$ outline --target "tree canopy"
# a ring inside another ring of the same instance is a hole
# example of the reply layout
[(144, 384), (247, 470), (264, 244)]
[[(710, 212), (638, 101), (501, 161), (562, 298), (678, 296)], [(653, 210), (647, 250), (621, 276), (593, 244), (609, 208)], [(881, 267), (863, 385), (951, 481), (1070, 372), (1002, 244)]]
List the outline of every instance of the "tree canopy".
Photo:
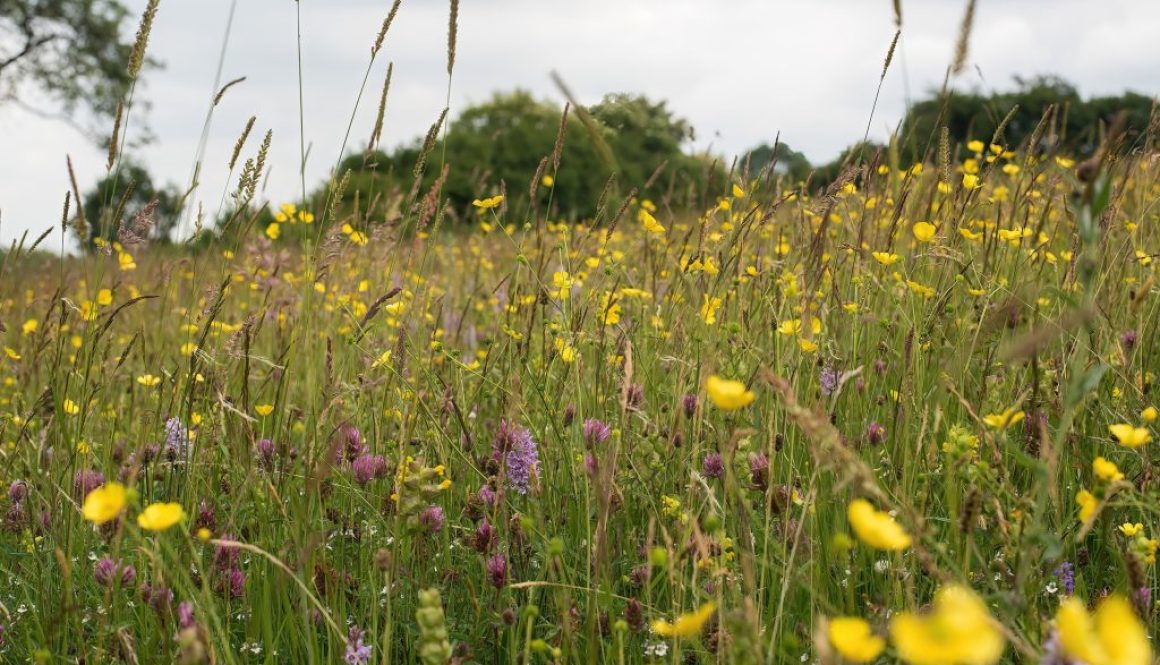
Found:
[(119, 0), (0, 0), (0, 103), (20, 103), (30, 90), (37, 90), (70, 116), (80, 108), (93, 113), (95, 122), (105, 120), (114, 115), (118, 104), (131, 80), (128, 65), (133, 47), (132, 42), (123, 39), (123, 28), (131, 15)]
[[(436, 140), (428, 156), (421, 186), (428, 187), (438, 178), (441, 163), (451, 165), (441, 192), (460, 209), (480, 197), (499, 191), (501, 181), (511, 191), (526, 191), (546, 158), (538, 194), (561, 216), (581, 217), (593, 214), (610, 178), (614, 175), (622, 193), (635, 186), (645, 196), (677, 192), (684, 194), (698, 182), (703, 170), (702, 161), (684, 152), (692, 133), (688, 122), (674, 115), (663, 102), (655, 102), (638, 95), (614, 94), (586, 110), (588, 123), (573, 109), (562, 126), (563, 107), (534, 97), (524, 90), (496, 94), (486, 102), (465, 109), (451, 124), (445, 136)], [(389, 152), (350, 155), (339, 167), (339, 176), (351, 171), (344, 198), (350, 202), (357, 192), (362, 201), (370, 201), (376, 192), (391, 186), (407, 191), (412, 187), (412, 174), (423, 150), (422, 139)], [(563, 133), (557, 170), (552, 159), (562, 127)], [(651, 177), (663, 163), (665, 169), (655, 178)]]
[(151, 230), (151, 239), (168, 240), (178, 221), (181, 193), (174, 186), (158, 186), (144, 167), (134, 161), (127, 161), (96, 184), (83, 196), (83, 210), (89, 233), (88, 242), (92, 243), (98, 237), (110, 242), (118, 240), (118, 231), (123, 221), (156, 201), (151, 218), (155, 225)]
[(1073, 84), (1054, 76), (1038, 76), (1029, 79), (1016, 78), (1014, 90), (989, 94), (978, 92), (952, 92), (944, 98), (935, 92), (912, 106), (906, 116), (900, 132), (905, 155), (917, 160), (937, 147), (937, 131), (945, 125), (952, 145), (975, 139), (989, 142), (1006, 117), (1010, 117), (1003, 129), (1003, 144), (1017, 147), (1028, 141), (1051, 104), (1056, 106), (1055, 117), (1036, 149), (1057, 146), (1069, 152), (1082, 155), (1090, 154), (1098, 145), (1100, 128), (1111, 123), (1119, 113), (1124, 112), (1125, 130), (1132, 139), (1147, 130), (1153, 107), (1153, 99), (1130, 91), (1118, 96), (1083, 98)]
[[(1123, 112), (1124, 130), (1130, 144), (1145, 134), (1151, 120), (1154, 102), (1152, 98), (1129, 91), (1117, 96), (1083, 98), (1073, 84), (1055, 76), (1040, 76), (1027, 79), (1016, 78), (1014, 90), (993, 93), (949, 91), (945, 96), (934, 90), (910, 107), (897, 134), (899, 157), (903, 162), (932, 161), (938, 148), (941, 128), (946, 126), (951, 147), (974, 140), (990, 141), (1005, 119), (1002, 142), (1009, 147), (1020, 146), (1029, 141), (1050, 106), (1055, 105), (1054, 117), (1041, 133), (1040, 143), (1035, 149), (1058, 149), (1072, 155), (1089, 156), (1099, 144), (1099, 132)], [(806, 158), (783, 144), (778, 147), (779, 170), (785, 172), (794, 181), (805, 181), (808, 174), (811, 185), (816, 188), (824, 187), (837, 178), (844, 165), (860, 154), (868, 158), (885, 146), (869, 142), (853, 144), (828, 163), (812, 166)], [(773, 147), (765, 143), (749, 151), (750, 173), (756, 173), (772, 159)]]
[(809, 160), (801, 153), (794, 150), (786, 143), (778, 142), (774, 146), (763, 144), (749, 151), (742, 159), (742, 167), (748, 166), (750, 177), (760, 176), (772, 163), (777, 174), (783, 174), (793, 181), (804, 181), (809, 175), (811, 168)]

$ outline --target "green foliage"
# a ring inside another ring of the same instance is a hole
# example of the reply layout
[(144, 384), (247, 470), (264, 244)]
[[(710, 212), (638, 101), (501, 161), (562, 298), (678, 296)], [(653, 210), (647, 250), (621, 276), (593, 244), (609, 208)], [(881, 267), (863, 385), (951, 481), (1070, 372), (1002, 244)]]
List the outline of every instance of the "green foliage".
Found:
[(83, 198), (83, 208), (89, 231), (89, 237), (77, 239), (88, 247), (99, 237), (111, 242), (117, 240), (117, 233), (121, 223), (153, 202), (158, 202), (152, 217), (155, 224), (152, 230), (152, 239), (168, 240), (179, 220), (179, 214), (181, 193), (171, 185), (162, 186), (155, 183), (149, 172), (142, 165), (127, 161), (99, 181)]
[(122, 38), (129, 13), (123, 4), (116, 0), (0, 0), (0, 103), (15, 101), (27, 85), (40, 90), (69, 114), (78, 109), (90, 110), (100, 119), (111, 118), (131, 79), (126, 67), (133, 45)]
[(839, 178), (844, 168), (855, 165), (859, 160), (870, 160), (880, 151), (886, 150), (886, 146), (873, 141), (855, 143), (841, 152), (838, 157), (826, 164), (818, 167), (814, 170), (810, 180), (811, 187), (816, 190), (823, 190)]
[[(681, 152), (683, 144), (694, 137), (692, 127), (684, 120), (673, 115), (664, 102), (652, 102), (641, 95), (612, 94), (590, 109), (591, 116), (608, 130), (607, 141), (617, 162), (621, 179), (630, 186), (642, 186), (661, 164), (667, 160), (666, 173), (660, 180), (666, 183), (686, 183), (701, 176), (697, 161)], [(643, 194), (654, 194), (656, 189)]]
[(944, 99), (936, 93), (914, 105), (904, 121), (900, 134), (904, 139), (905, 155), (913, 160), (937, 150), (937, 132), (942, 125), (947, 127), (952, 144), (976, 139), (989, 142), (1005, 118), (1015, 109), (1003, 131), (1003, 143), (1008, 146), (1018, 146), (1029, 140), (1050, 105), (1057, 105), (1056, 116), (1051, 127), (1054, 131), (1044, 132), (1040, 147), (1049, 147), (1054, 140), (1066, 151), (1081, 155), (1090, 155), (1098, 144), (1101, 127), (1109, 125), (1120, 111), (1125, 113), (1126, 135), (1131, 142), (1147, 129), (1153, 106), (1152, 99), (1130, 91), (1118, 96), (1083, 99), (1072, 84), (1053, 76), (1039, 76), (1028, 79), (1016, 78), (1016, 90), (985, 95), (977, 91), (965, 93), (952, 92)]
[(788, 144), (779, 142), (774, 146), (763, 144), (749, 151), (742, 159), (741, 167), (748, 165), (750, 177), (760, 176), (776, 160), (774, 167), (777, 175), (782, 174), (792, 182), (804, 181), (809, 175), (812, 167), (808, 159), (803, 154), (792, 149)]
[[(941, 127), (947, 128), (951, 144), (965, 144), (972, 140), (990, 141), (1004, 122), (1002, 141), (1008, 147), (1021, 146), (1030, 139), (1050, 106), (1056, 105), (1055, 116), (1042, 132), (1037, 150), (1050, 148), (1081, 156), (1091, 155), (1099, 143), (1101, 130), (1112, 124), (1120, 113), (1124, 114), (1123, 134), (1129, 146), (1137, 146), (1149, 126), (1154, 103), (1151, 98), (1129, 91), (1121, 95), (1083, 99), (1073, 85), (1056, 76), (1039, 76), (1028, 79), (1016, 78), (1016, 90), (986, 94), (976, 91), (965, 93), (950, 92), (945, 98), (935, 91), (909, 108), (898, 133), (901, 161), (906, 164), (918, 161), (936, 161)], [(826, 164), (813, 167), (805, 157), (783, 144), (778, 146), (778, 169), (795, 182), (802, 182), (813, 171), (809, 181), (813, 190), (824, 189), (838, 177), (844, 167), (860, 157), (870, 159), (883, 145), (873, 142), (854, 144)], [(772, 159), (773, 147), (762, 145), (747, 153), (752, 174), (759, 173)]]
[[(523, 90), (508, 93), (498, 93), (488, 101), (465, 109), (429, 153), (419, 190), (424, 191), (435, 183), (443, 163), (451, 165), (442, 192), (456, 209), (466, 208), (476, 198), (505, 189), (513, 192), (529, 188), (543, 160), (547, 159), (542, 175), (550, 176), (555, 183), (539, 187), (537, 205), (552, 204), (553, 214), (573, 218), (593, 215), (602, 193), (615, 172), (621, 195), (631, 187), (640, 187), (643, 196), (660, 196), (681, 186), (689, 187), (703, 175), (701, 161), (682, 152), (691, 131), (687, 122), (673, 115), (663, 102), (653, 102), (641, 96), (610, 95), (589, 110), (596, 134), (583, 124), (575, 111), (570, 112), (564, 128), (559, 170), (554, 169), (552, 158), (561, 125), (562, 107), (536, 98)], [(409, 194), (413, 187), (412, 173), (422, 153), (421, 140), (388, 153), (380, 151), (349, 156), (341, 163), (337, 173), (353, 172), (343, 199), (347, 205), (357, 196), (366, 205), (383, 194)], [(661, 164), (668, 162), (662, 176), (645, 192), (644, 184)], [(612, 164), (601, 156), (601, 143), (612, 152)]]

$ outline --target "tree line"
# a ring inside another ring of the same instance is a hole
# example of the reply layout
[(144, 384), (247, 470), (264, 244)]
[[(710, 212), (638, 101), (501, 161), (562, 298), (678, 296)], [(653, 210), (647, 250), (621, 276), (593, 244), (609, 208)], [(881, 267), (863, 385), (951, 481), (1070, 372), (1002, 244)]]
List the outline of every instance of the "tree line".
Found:
[[(677, 207), (703, 208), (733, 180), (764, 173), (768, 169), (788, 187), (825, 188), (851, 162), (885, 147), (873, 142), (855, 144), (829, 162), (815, 164), (785, 142), (760, 144), (733, 159), (692, 150), (693, 127), (661, 101), (634, 94), (610, 94), (588, 108), (569, 108), (520, 90), (501, 92), (411, 142), (391, 149), (360, 150), (344, 158), (331, 178), (300, 204), (318, 211), (331, 206), (365, 216), (386, 197), (413, 197), (434, 187), (453, 212), (467, 210), (474, 199), (505, 191), (534, 193), (536, 206), (558, 219), (584, 219), (611, 198), (632, 193)], [(1154, 98), (1133, 92), (1084, 99), (1074, 85), (1054, 75), (1015, 80), (1013, 89), (1002, 91), (932, 91), (910, 106), (892, 139), (894, 153), (902, 164), (934, 160), (944, 127), (951, 146), (998, 136), (1007, 148), (1022, 147), (1037, 151), (1057, 150), (1081, 157), (1091, 154), (1100, 143), (1101, 132), (1119, 118), (1128, 150), (1138, 146), (1156, 116)], [(96, 123), (114, 116), (121, 93), (132, 81), (124, 65), (131, 47), (120, 30), (129, 14), (118, 0), (0, 0), (0, 103), (22, 104), (20, 93), (36, 89), (71, 116), (84, 107)], [(159, 185), (145, 168), (130, 158), (82, 197), (86, 218), (106, 221), (89, 227), (112, 241), (119, 221), (111, 219), (155, 202), (156, 235), (164, 239), (176, 225), (184, 199), (177, 187)], [(96, 141), (111, 141), (87, 128)], [(1050, 108), (1050, 123), (1039, 127)], [(1025, 146), (1034, 134), (1038, 145)], [(513, 196), (512, 205), (529, 197)], [(158, 65), (146, 59), (146, 69)]]
[[(868, 157), (887, 146), (872, 142), (854, 144), (828, 163), (816, 164), (784, 142), (760, 144), (733, 160), (690, 149), (694, 133), (688, 121), (675, 114), (666, 103), (631, 94), (611, 94), (584, 110), (569, 109), (520, 90), (495, 94), (491, 99), (463, 110), (446, 130), (388, 150), (356, 151), (341, 161), (332, 180), (315, 189), (306, 205), (317, 211), (328, 205), (366, 217), (387, 197), (427, 191), (436, 185), (452, 211), (467, 211), (475, 199), (504, 192), (535, 193), (538, 205), (549, 206), (554, 219), (585, 219), (610, 198), (635, 191), (639, 197), (665, 201), (675, 209), (703, 207), (732, 180), (763, 175), (782, 179), (784, 187), (825, 188), (853, 158)], [(1130, 91), (1115, 97), (1082, 98), (1075, 87), (1055, 77), (1018, 81), (1015, 90), (988, 94), (976, 92), (931, 95), (910, 107), (894, 139), (901, 164), (933, 160), (944, 126), (952, 146), (974, 140), (990, 141), (1001, 125), (1003, 145), (1023, 148), (1050, 107), (1054, 109), (1046, 129), (1040, 128), (1038, 150), (1056, 150), (1081, 157), (1090, 154), (1099, 143), (1100, 133), (1121, 114), (1129, 144), (1143, 137), (1153, 117), (1154, 99)], [(157, 186), (145, 168), (131, 164), (118, 175), (119, 182), (100, 181), (85, 199), (85, 209), (91, 220), (100, 217), (106, 192), (135, 184), (127, 210), (157, 199), (159, 219), (176, 218), (180, 197), (175, 189)], [(528, 197), (512, 196), (513, 206)]]

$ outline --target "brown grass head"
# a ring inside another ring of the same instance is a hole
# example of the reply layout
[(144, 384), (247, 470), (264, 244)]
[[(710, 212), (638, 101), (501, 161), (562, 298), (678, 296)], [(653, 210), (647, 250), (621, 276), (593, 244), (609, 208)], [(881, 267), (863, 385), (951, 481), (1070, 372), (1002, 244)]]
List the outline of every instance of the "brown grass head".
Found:
[(371, 51), (371, 55), (372, 59), (376, 56), (381, 49), (388, 31), (396, 16), (402, 1), (403, 0), (395, 0), (387, 16), (384, 20)]
[(139, 73), (145, 62), (145, 53), (155, 17), (159, 8), (160, 0), (149, 0), (141, 19), (129, 60), (128, 69), (129, 79), (134, 80), (138, 77)]
[(951, 68), (951, 74), (956, 76), (961, 73), (965, 67), (969, 50), (969, 40), (972, 29), (976, 5), (976, 0), (968, 0), (968, 4), (961, 23), (959, 35)]
[(249, 136), (256, 121), (256, 116), (251, 116), (247, 122), (242, 133), (236, 141), (229, 163), (229, 169), (232, 171), (235, 167), (239, 156)]
[(448, 31), (447, 62), (447, 73), (449, 77), (452, 75), (456, 55), (459, 7), (459, 0), (451, 0)]

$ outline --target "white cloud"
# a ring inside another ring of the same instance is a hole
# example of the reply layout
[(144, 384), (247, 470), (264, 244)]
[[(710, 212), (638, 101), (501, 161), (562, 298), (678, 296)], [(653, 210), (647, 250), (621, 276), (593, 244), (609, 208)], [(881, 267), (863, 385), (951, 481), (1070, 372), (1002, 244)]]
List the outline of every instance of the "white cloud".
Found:
[[(545, 98), (560, 99), (547, 74), (558, 70), (583, 102), (594, 102), (606, 91), (633, 91), (664, 99), (697, 128), (700, 146), (733, 153), (770, 139), (776, 134), (815, 161), (827, 160), (863, 134), (894, 24), (889, 2), (864, 0), (583, 0), (463, 0), (452, 100), (453, 110), (485, 99), (495, 90), (524, 87)], [(1082, 0), (981, 0), (971, 44), (971, 68), (956, 84), (992, 89), (1009, 87), (1013, 74), (1057, 73), (1076, 83), (1084, 94), (1115, 94), (1127, 88), (1154, 95), (1160, 86), (1160, 4), (1152, 0), (1104, 0), (1096, 7)], [(212, 214), (228, 184), (225, 163), (248, 116), (259, 116), (247, 153), (252, 153), (266, 128), (274, 130), (273, 169), (266, 195), (275, 200), (294, 198), (300, 187), (297, 172), (299, 141), (295, 3), (288, 0), (239, 0), (222, 80), (245, 76), (248, 80), (230, 90), (214, 114), (198, 198)], [(230, 0), (163, 0), (150, 50), (167, 68), (150, 74), (144, 93), (154, 105), (148, 119), (158, 141), (139, 153), (157, 178), (185, 185), (189, 179), (209, 101)], [(336, 159), (367, 64), (370, 49), (390, 0), (302, 0), (306, 138), (311, 147), (306, 186), (318, 184)], [(71, 153), (84, 188), (103, 174), (104, 156), (68, 127), (9, 107), (0, 109), (0, 238), (7, 242), (29, 227), (38, 231), (57, 223), (68, 182), (63, 155)], [(442, 0), (405, 0), (355, 116), (350, 147), (361, 146), (369, 132), (388, 59), (396, 64), (383, 144), (404, 143), (425, 132), (445, 104), (447, 3)], [(904, 0), (904, 37), (871, 126), (871, 136), (883, 139), (903, 114), (906, 81), (913, 97), (939, 85), (954, 48), (964, 3), (957, 0)], [(137, 12), (145, 0), (127, 2)]]

